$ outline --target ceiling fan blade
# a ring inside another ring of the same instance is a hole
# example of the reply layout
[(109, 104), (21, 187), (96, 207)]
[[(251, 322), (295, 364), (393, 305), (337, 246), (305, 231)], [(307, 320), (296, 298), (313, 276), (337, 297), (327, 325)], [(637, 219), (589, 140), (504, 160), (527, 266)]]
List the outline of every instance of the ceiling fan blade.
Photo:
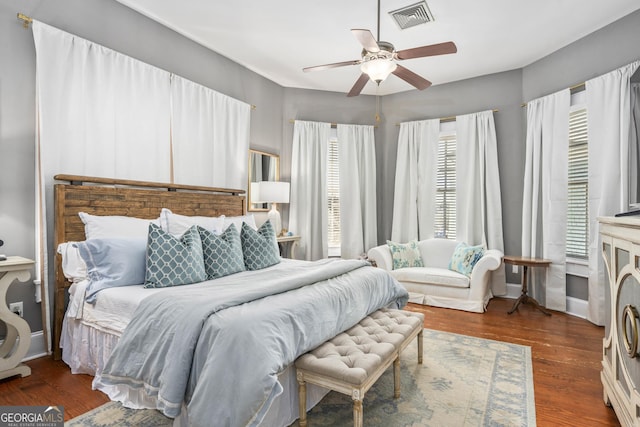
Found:
[(457, 48), (454, 42), (445, 42), (443, 43), (430, 45), (408, 49), (403, 50), (396, 52), (396, 57), (401, 60), (448, 54), (457, 53)]
[(351, 97), (359, 95), (369, 79), (368, 75), (364, 73), (362, 73), (356, 82), (347, 95), (347, 97)]
[(397, 65), (396, 69), (392, 73), (398, 77), (404, 80), (408, 83), (420, 90), (423, 90), (427, 88), (432, 85), (432, 83), (420, 76), (404, 67)]
[(373, 53), (379, 52), (379, 47), (377, 42), (373, 35), (369, 30), (365, 29), (352, 29), (351, 32), (364, 48), (367, 51)]
[(322, 65), (303, 68), (303, 71), (306, 72), (322, 70), (340, 67), (344, 66), (355, 65), (361, 63), (361, 60), (350, 60), (352, 61), (347, 61)]

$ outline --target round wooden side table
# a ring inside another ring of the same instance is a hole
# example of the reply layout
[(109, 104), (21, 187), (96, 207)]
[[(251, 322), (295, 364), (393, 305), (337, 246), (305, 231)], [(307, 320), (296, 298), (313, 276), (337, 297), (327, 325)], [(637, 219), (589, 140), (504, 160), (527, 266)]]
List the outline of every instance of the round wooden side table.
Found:
[(513, 256), (505, 255), (502, 260), (507, 264), (515, 265), (523, 267), (522, 280), (522, 289), (521, 294), (514, 304), (512, 308), (507, 314), (512, 314), (518, 307), (521, 304), (531, 303), (536, 308), (546, 315), (552, 315), (532, 297), (528, 295), (527, 283), (528, 279), (528, 267), (541, 267), (546, 268), (551, 264), (551, 260), (518, 256)]

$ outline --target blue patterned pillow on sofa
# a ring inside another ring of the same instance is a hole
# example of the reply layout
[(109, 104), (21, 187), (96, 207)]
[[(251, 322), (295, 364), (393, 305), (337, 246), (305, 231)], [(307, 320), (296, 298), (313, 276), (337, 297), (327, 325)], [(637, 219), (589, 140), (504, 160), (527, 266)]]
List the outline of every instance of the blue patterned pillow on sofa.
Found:
[(202, 245), (197, 226), (192, 226), (180, 237), (176, 237), (161, 229), (161, 227), (152, 223), (149, 227), (146, 258), (145, 288), (159, 288), (189, 284), (204, 281), (207, 277), (204, 266)]
[(456, 247), (450, 261), (449, 266), (450, 270), (458, 272), (467, 276), (470, 276), (474, 266), (483, 256), (485, 251), (483, 245), (474, 246), (470, 246), (463, 242), (461, 242)]
[(387, 244), (391, 252), (394, 270), (403, 268), (416, 267), (424, 267), (424, 263), (421, 256), (417, 241), (413, 240), (405, 244), (393, 242), (388, 240)]
[(205, 269), (208, 281), (209, 280), (225, 276), (245, 270), (241, 239), (240, 234), (233, 223), (219, 236), (204, 228), (198, 227), (202, 244)]
[(271, 222), (268, 219), (257, 231), (253, 229), (245, 223), (242, 224), (241, 237), (244, 262), (247, 270), (259, 270), (277, 264), (281, 262), (280, 256), (277, 249), (276, 236)]

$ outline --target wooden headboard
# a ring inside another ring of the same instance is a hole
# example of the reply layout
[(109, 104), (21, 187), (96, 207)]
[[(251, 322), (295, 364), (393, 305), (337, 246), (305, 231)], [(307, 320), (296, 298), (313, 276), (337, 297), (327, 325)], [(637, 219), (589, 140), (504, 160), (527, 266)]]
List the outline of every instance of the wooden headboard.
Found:
[[(79, 211), (93, 215), (115, 215), (151, 219), (157, 219), (163, 206), (178, 214), (193, 216), (237, 216), (246, 214), (244, 190), (125, 180), (67, 175), (57, 175), (53, 178), (58, 181), (66, 181), (70, 184), (54, 184), (55, 206), (55, 249), (61, 243), (71, 241), (85, 241), (84, 226), (78, 215)], [(54, 359), (60, 359), (62, 351), (59, 347), (63, 316), (65, 312), (65, 302), (66, 290), (72, 284), (63, 276), (61, 256), (56, 253), (55, 266), (54, 323), (53, 351)]]

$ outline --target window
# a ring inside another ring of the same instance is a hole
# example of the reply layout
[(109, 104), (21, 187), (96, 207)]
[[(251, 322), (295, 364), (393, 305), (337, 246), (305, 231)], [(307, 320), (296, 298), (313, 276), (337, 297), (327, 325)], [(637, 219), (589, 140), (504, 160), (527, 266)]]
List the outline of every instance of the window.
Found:
[(569, 118), (568, 190), (567, 232), (566, 241), (566, 256), (570, 258), (588, 259), (588, 225), (589, 221), (588, 212), (588, 159), (587, 110), (583, 108), (576, 108), (571, 110)]
[(437, 169), (436, 200), (436, 207), (434, 229), (434, 236), (450, 239), (455, 239), (456, 235), (456, 133), (447, 132), (440, 134), (438, 150)]
[(340, 191), (339, 176), (338, 153), (338, 144), (337, 137), (332, 137), (329, 142), (328, 146), (327, 175), (328, 220), (328, 244), (329, 256), (340, 256), (341, 237), (340, 226)]

